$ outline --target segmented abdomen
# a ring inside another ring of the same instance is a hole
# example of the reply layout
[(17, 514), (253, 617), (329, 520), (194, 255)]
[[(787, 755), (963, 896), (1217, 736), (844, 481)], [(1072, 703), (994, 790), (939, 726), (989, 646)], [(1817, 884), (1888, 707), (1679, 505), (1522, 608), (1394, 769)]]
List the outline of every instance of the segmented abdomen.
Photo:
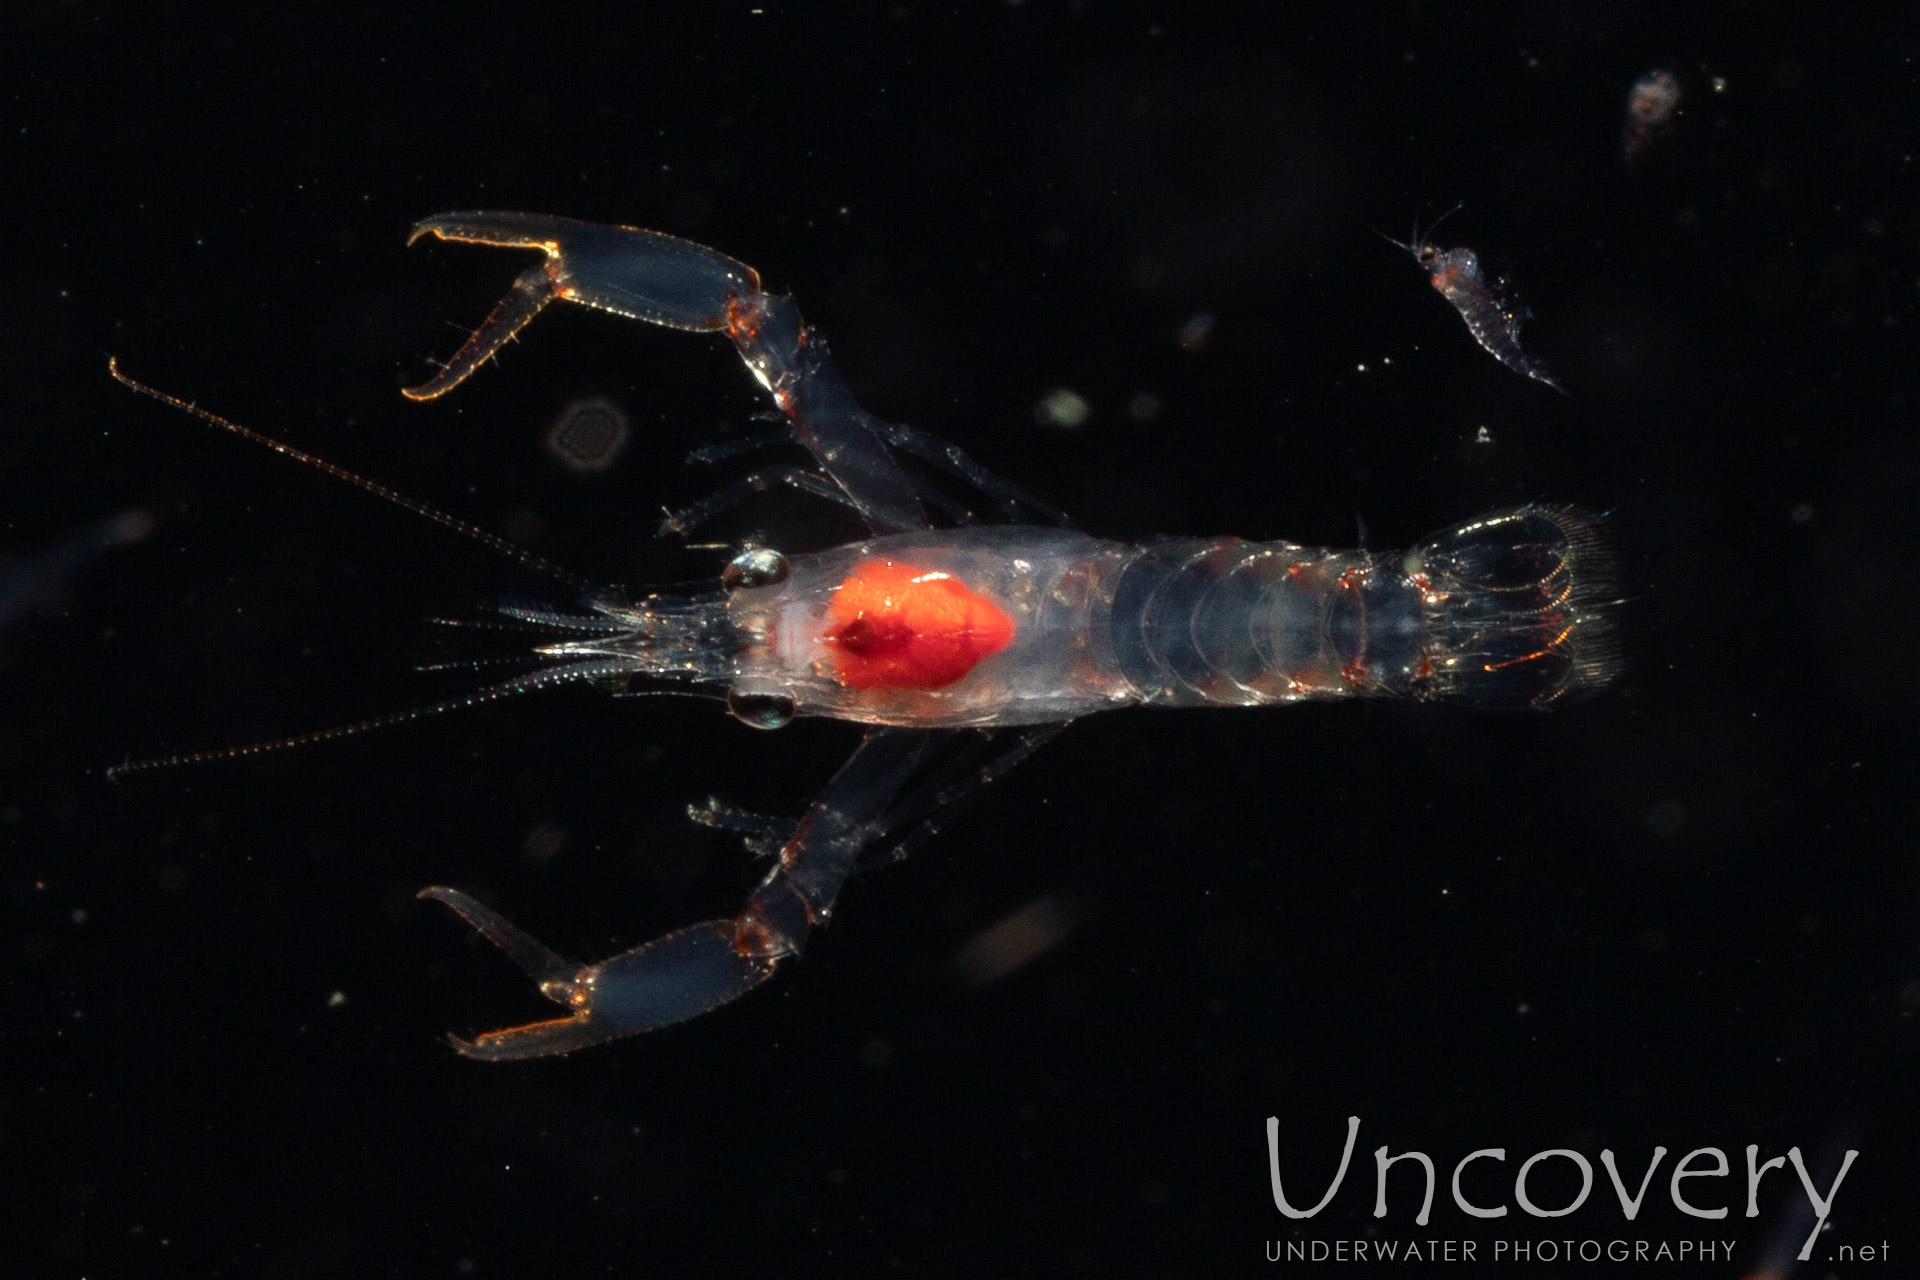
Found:
[(1146, 702), (1161, 705), (1244, 705), (1343, 696), (1404, 696), (1481, 706), (1538, 707), (1606, 685), (1618, 667), (1611, 617), (1612, 567), (1596, 519), (1568, 509), (1531, 506), (1486, 516), (1436, 535), (1407, 553), (1372, 553), (1231, 540), (1170, 539), (1148, 545), (1120, 578), (1112, 604), (1112, 647), (1125, 675)]

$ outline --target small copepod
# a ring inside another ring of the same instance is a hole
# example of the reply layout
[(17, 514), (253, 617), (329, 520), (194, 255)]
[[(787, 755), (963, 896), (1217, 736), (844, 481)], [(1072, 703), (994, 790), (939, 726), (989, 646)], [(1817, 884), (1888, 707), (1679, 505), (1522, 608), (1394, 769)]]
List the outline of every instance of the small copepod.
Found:
[(1656, 69), (1644, 75), (1632, 86), (1627, 100), (1622, 137), (1622, 154), (1630, 167), (1668, 131), (1682, 97), (1681, 83), (1675, 75), (1663, 69)]
[(1408, 252), (1429, 275), (1431, 284), (1457, 309), (1476, 341), (1505, 366), (1540, 382), (1563, 395), (1569, 394), (1550, 374), (1543, 362), (1526, 354), (1518, 341), (1523, 315), (1502, 296), (1498, 282), (1488, 282), (1476, 255), (1467, 247), (1441, 251), (1430, 239), (1443, 214), (1422, 238), (1416, 226), (1412, 243), (1402, 242), (1377, 232), (1382, 238)]

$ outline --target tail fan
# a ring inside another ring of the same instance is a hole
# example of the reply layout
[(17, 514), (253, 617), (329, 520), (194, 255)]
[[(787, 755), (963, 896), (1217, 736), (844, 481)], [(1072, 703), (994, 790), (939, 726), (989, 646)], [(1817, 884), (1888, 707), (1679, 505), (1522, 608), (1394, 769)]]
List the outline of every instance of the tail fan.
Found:
[(1537, 710), (1596, 693), (1614, 680), (1622, 666), (1615, 616), (1619, 605), (1612, 549), (1602, 517), (1570, 507), (1530, 505), (1484, 516), (1435, 535), (1408, 553), (1403, 572), (1422, 592), (1428, 656), (1414, 688), (1417, 696), (1446, 703), (1494, 709)]

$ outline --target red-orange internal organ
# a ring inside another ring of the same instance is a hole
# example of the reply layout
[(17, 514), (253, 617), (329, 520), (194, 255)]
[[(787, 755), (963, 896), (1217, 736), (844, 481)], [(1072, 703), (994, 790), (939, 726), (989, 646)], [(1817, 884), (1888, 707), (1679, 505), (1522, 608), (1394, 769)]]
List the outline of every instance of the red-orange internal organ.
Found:
[(851, 688), (939, 689), (960, 680), (982, 660), (1007, 647), (1014, 633), (1014, 622), (997, 604), (977, 594), (956, 577), (941, 571), (928, 571), (892, 560), (876, 559), (857, 565), (836, 591), (829, 609), (832, 625), (825, 635), (838, 679)]

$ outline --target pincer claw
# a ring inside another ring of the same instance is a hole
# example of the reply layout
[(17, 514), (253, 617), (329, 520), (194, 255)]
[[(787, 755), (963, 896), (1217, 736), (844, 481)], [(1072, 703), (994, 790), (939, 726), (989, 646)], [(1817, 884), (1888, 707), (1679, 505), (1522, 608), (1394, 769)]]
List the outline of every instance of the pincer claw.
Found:
[(483, 1033), (469, 1041), (449, 1035), (452, 1046), (464, 1056), (487, 1061), (506, 1061), (562, 1054), (606, 1041), (682, 1022), (740, 997), (772, 974), (773, 960), (741, 953), (735, 946), (736, 922), (721, 919), (688, 926), (595, 965), (581, 966), (562, 957), (458, 889), (432, 887), (418, 895), (447, 905), (508, 954), (534, 981), (542, 995), (571, 1009), (571, 1016)]

